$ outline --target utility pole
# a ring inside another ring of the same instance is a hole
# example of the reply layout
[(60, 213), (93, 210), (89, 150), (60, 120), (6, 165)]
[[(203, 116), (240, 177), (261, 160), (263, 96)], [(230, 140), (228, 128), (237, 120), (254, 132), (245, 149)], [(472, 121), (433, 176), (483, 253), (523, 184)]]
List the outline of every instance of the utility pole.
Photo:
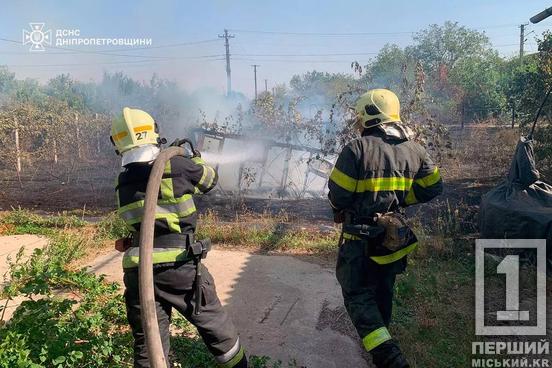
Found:
[(523, 63), (524, 50), (525, 34), (525, 26), (528, 24), (521, 24), (520, 27), (520, 49), (519, 53), (520, 63)]
[(227, 29), (224, 29), (224, 34), (217, 37), (221, 38), (225, 38), (226, 63), (227, 85), (227, 96), (230, 96), (231, 92), (231, 75), (230, 60), (230, 56), (229, 39), (234, 38), (235, 36), (229, 34)]
[(255, 99), (257, 99), (257, 67), (261, 66), (260, 65), (254, 64), (255, 65), (250, 65), (253, 67), (254, 71), (254, 77), (255, 95)]
[(265, 92), (268, 92), (267, 81), (267, 79), (264, 79), (265, 85)]

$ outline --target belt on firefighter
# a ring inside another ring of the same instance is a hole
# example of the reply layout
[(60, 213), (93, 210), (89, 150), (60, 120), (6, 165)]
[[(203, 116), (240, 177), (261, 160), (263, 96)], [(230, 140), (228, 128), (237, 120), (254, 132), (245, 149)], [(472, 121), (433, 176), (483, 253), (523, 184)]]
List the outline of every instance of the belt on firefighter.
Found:
[[(349, 240), (367, 240), (376, 238), (381, 236), (382, 240), (384, 240), (387, 230), (385, 226), (376, 223), (378, 222), (374, 221), (369, 224), (359, 224), (343, 223), (342, 239)], [(401, 259), (413, 251), (418, 245), (416, 235), (409, 229), (411, 236), (402, 245), (395, 249), (390, 249), (384, 246), (385, 252), (380, 254), (377, 253), (373, 254), (371, 250), (367, 248), (366, 250), (369, 258), (378, 264), (383, 265), (395, 262)]]
[[(158, 266), (183, 262), (187, 262), (193, 260), (196, 265), (200, 263), (202, 259), (206, 258), (207, 254), (211, 249), (211, 241), (207, 238), (188, 244), (184, 243), (177, 247), (160, 247), (158, 246), (154, 248), (152, 256), (152, 262), (154, 266)], [(123, 268), (128, 269), (138, 267), (139, 263), (139, 247), (131, 247), (125, 251), (123, 258)]]
[[(192, 233), (183, 234), (179, 233), (171, 233), (155, 236), (153, 242), (153, 248), (181, 248), (190, 246), (194, 241), (194, 234)], [(139, 247), (140, 238), (140, 234), (139, 232), (133, 235), (131, 247)]]
[(343, 238), (349, 240), (353, 240), (372, 239), (376, 238), (384, 233), (385, 229), (381, 226), (376, 225), (360, 224), (343, 224)]

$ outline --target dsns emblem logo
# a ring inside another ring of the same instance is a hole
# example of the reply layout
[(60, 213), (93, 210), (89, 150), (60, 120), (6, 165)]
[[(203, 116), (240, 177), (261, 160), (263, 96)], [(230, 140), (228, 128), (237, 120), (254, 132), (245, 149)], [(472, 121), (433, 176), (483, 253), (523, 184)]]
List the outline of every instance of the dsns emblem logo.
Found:
[(51, 45), (52, 35), (51, 30), (44, 30), (45, 23), (29, 23), (31, 30), (23, 30), (23, 45), (30, 44), (31, 46), (29, 50), (32, 51), (45, 51), (44, 45)]

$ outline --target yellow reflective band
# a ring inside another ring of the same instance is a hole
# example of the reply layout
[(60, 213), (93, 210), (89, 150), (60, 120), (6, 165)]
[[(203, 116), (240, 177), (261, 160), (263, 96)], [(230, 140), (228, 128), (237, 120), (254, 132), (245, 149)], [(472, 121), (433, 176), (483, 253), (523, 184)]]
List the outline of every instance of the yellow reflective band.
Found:
[[(163, 178), (161, 181), (160, 185), (160, 189), (161, 195), (163, 199), (169, 199), (174, 198), (174, 191), (172, 178)], [(171, 166), (170, 161), (167, 161), (164, 171), (164, 174), (171, 174)]]
[(208, 166), (204, 165), (203, 168), (203, 173), (201, 178), (197, 185), (198, 188), (203, 191), (206, 191), (210, 189), (213, 183), (216, 174), (215, 173), (214, 169)]
[(222, 368), (231, 368), (235, 366), (243, 359), (245, 352), (243, 348), (244, 347), (241, 347), (238, 353), (231, 359), (227, 362), (223, 363), (219, 363), (218, 366)]
[[(175, 232), (180, 232), (180, 227), (175, 225), (171, 225), (179, 222), (179, 218), (183, 217), (187, 217), (196, 212), (195, 206), (188, 209), (188, 210), (176, 213), (155, 213), (155, 220), (165, 219), (171, 229)], [(139, 216), (130, 218), (129, 219), (123, 218), (128, 225), (132, 225), (140, 222), (143, 220), (143, 216), (140, 214)]]
[(382, 256), (371, 256), (370, 258), (374, 261), (379, 264), (388, 264), (397, 261), (413, 251), (417, 246), (419, 244), (416, 242), (412, 244), (393, 253), (388, 255)]
[(120, 140), (127, 136), (128, 134), (128, 132), (126, 131), (122, 131), (112, 136), (113, 140), (116, 141)]
[(359, 180), (358, 185), (356, 191), (360, 193), (368, 191), (374, 192), (385, 191), (392, 191), (397, 190), (404, 191), (408, 191), (411, 187), (413, 180), (409, 178), (403, 177), (386, 177), (382, 178), (372, 178), (361, 180)]
[(171, 174), (171, 164), (170, 159), (168, 162), (167, 160), (164, 170), (164, 174)]
[(414, 190), (411, 189), (408, 193), (405, 199), (405, 203), (408, 205), (410, 205), (418, 203), (418, 201), (416, 197), (415, 196)]
[(143, 126), (138, 126), (133, 129), (133, 131), (137, 133), (140, 132), (151, 130), (154, 130), (153, 126), (149, 125), (141, 125)]
[[(182, 261), (186, 261), (189, 259), (188, 254), (186, 249), (182, 248), (171, 250), (156, 251), (154, 247), (152, 255), (152, 264), (175, 262)], [(129, 268), (138, 267), (139, 263), (139, 256), (135, 255), (125, 255), (122, 262), (123, 268)]]
[(343, 238), (347, 240), (361, 240), (361, 238), (352, 234), (346, 233), (344, 231), (343, 236)]
[(194, 163), (202, 165), (206, 164), (205, 163), (205, 162), (201, 157), (197, 156), (191, 159)]
[[(169, 226), (173, 232), (180, 232), (179, 219), (185, 217), (189, 216), (196, 212), (196, 208), (191, 195), (190, 194), (186, 194), (178, 198), (171, 198), (158, 200), (155, 217), (157, 219), (164, 219), (168, 222)], [(143, 212), (144, 200), (140, 200), (129, 204), (118, 209), (117, 211), (120, 217), (124, 220), (126, 224), (130, 225), (141, 222), (143, 218)]]
[(372, 192), (387, 191), (408, 191), (412, 187), (413, 179), (405, 177), (381, 177), (358, 180), (350, 177), (334, 167), (329, 179), (342, 188), (350, 192), (363, 193), (368, 191)]
[(431, 186), (435, 184), (441, 179), (440, 174), (438, 167), (435, 167), (433, 173), (419, 179), (416, 179), (414, 182), (424, 188), (430, 187)]
[(357, 180), (345, 174), (335, 167), (334, 167), (330, 175), (329, 179), (342, 188), (350, 192), (355, 192), (357, 185)]
[(386, 327), (382, 327), (373, 331), (363, 338), (363, 344), (365, 348), (368, 352), (372, 350), (386, 341), (390, 340), (391, 336), (388, 331)]
[(118, 208), (117, 211), (119, 215), (121, 215), (126, 212), (132, 210), (140, 208), (142, 208), (144, 204), (144, 200), (140, 200), (140, 201), (133, 202), (126, 205)]

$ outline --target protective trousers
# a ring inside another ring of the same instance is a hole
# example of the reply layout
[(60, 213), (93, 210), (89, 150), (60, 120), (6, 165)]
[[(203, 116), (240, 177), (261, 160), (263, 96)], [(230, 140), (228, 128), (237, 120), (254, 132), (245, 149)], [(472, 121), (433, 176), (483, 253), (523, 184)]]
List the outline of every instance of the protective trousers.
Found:
[[(200, 265), (203, 274), (201, 287), (203, 292), (201, 312), (199, 315), (194, 314), (194, 307), (195, 303), (194, 294), (195, 264), (190, 261), (185, 263), (162, 265), (154, 265), (154, 283), (157, 314), (162, 342), (167, 361), (170, 367), (168, 355), (170, 347), (170, 334), (169, 330), (172, 308), (177, 310), (196, 327), (203, 340), (217, 362), (222, 367), (247, 367), (247, 361), (236, 330), (232, 322), (218, 299), (213, 278), (204, 265)], [(125, 269), (124, 282), (126, 289), (124, 294), (127, 311), (127, 316), (134, 338), (134, 368), (150, 367), (148, 360), (145, 337), (141, 322), (140, 311), (138, 268)]]
[(380, 265), (371, 260), (367, 254), (367, 246), (366, 241), (356, 240), (347, 240), (340, 246), (336, 269), (336, 276), (341, 286), (346, 309), (362, 341), (365, 348), (372, 356), (374, 364), (379, 368), (408, 367), (397, 345), (393, 340), (387, 328), (391, 320), (393, 292), (396, 274), (403, 272), (406, 265), (406, 258), (397, 261), (386, 265)]

